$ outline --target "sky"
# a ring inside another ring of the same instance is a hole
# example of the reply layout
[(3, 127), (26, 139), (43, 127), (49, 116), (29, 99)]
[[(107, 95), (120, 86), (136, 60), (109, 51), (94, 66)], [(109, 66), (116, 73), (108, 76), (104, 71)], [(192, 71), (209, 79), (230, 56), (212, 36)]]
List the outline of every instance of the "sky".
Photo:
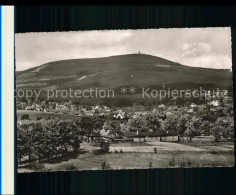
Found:
[(231, 31), (229, 27), (227, 28), (197, 28), (163, 29), (133, 30), (113, 30), (91, 31), (86, 31), (34, 33), (15, 33), (15, 46), (16, 68), (17, 71), (25, 70), (34, 67), (53, 61), (69, 59), (92, 58), (137, 53), (139, 52), (160, 57), (186, 65), (190, 66), (223, 69), (232, 69), (231, 38)]

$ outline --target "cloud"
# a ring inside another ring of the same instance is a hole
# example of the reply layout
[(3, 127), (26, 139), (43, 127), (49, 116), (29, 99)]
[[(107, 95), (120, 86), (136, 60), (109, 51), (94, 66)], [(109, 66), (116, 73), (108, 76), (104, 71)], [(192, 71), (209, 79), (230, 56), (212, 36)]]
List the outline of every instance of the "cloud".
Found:
[(186, 58), (182, 59), (181, 62), (183, 64), (192, 66), (197, 67), (215, 68), (218, 69), (231, 69), (232, 67), (232, 62), (230, 57), (225, 55), (218, 56), (214, 55), (205, 55), (198, 57)]
[(211, 52), (211, 45), (207, 44), (208, 43), (199, 42), (196, 42), (192, 43), (185, 43), (183, 44), (183, 48), (184, 54), (183, 52), (182, 57), (187, 58), (198, 57), (204, 55), (206, 55)]
[(231, 51), (231, 33), (230, 28), (184, 28), (180, 29), (161, 29), (139, 30), (115, 30), (93, 31), (60, 32), (40, 33), (30, 33), (16, 34), (15, 38), (16, 54), (16, 70), (22, 70), (41, 65), (48, 62), (67, 59), (104, 57), (108, 56), (135, 53), (139, 51), (142, 53), (161, 57), (190, 66), (194, 66), (218, 68), (232, 68), (232, 64), (231, 60), (232, 56)]

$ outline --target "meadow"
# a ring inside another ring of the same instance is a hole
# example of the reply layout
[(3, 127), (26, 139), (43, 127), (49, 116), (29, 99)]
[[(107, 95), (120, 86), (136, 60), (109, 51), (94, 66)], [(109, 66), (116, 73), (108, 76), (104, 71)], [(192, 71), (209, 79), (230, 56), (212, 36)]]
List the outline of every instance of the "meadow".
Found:
[[(195, 167), (193, 168), (202, 167), (230, 167), (234, 166), (235, 159), (234, 158), (234, 142), (226, 142), (218, 143), (206, 142), (201, 144), (193, 142), (191, 143), (187, 142), (181, 143), (159, 142), (131, 143), (119, 143), (111, 144), (109, 153), (100, 154), (98, 155), (93, 152), (99, 148), (99, 143), (81, 143), (81, 149), (87, 152), (69, 160), (62, 161), (57, 163), (42, 163), (36, 162), (32, 165), (25, 164), (18, 167), (18, 172), (49, 171), (64, 171), (87, 170), (97, 170), (110, 169), (114, 170), (125, 169), (138, 169), (161, 168), (188, 168)], [(103, 168), (104, 162), (108, 166)], [(156, 153), (154, 150), (156, 147)]]

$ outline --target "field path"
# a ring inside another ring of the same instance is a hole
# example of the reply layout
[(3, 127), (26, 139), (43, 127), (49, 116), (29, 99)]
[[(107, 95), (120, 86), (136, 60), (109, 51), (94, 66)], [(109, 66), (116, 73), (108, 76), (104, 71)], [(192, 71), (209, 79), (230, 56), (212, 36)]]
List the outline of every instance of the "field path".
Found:
[(110, 151), (113, 152), (116, 150), (119, 152), (120, 152), (121, 148), (123, 152), (154, 152), (154, 148), (156, 148), (158, 153), (158, 151), (171, 151), (175, 152), (180, 151), (206, 151), (206, 149), (189, 146), (184, 145), (176, 143), (162, 142), (146, 142), (146, 145), (148, 146), (127, 146), (123, 145), (119, 146), (112, 146), (111, 144), (109, 152)]

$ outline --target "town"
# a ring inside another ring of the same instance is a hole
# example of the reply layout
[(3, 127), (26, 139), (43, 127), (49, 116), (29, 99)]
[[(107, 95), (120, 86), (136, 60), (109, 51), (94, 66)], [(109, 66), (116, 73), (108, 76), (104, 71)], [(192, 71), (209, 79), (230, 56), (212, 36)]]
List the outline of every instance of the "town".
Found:
[[(134, 105), (126, 107), (110, 107), (103, 105), (98, 105), (94, 106), (75, 104), (70, 100), (63, 103), (46, 101), (34, 101), (30, 99), (27, 101), (21, 101), (17, 100), (16, 105), (17, 109), (18, 155), (19, 166), (30, 163), (40, 160), (45, 162), (49, 162), (53, 159), (59, 159), (68, 160), (72, 158), (71, 155), (77, 155), (82, 156), (86, 154), (79, 154), (82, 153), (92, 152), (96, 155), (102, 155), (112, 153), (129, 153), (136, 149), (139, 150), (146, 149), (155, 153), (159, 151), (158, 144), (182, 144), (183, 147), (191, 147), (195, 144), (224, 143), (231, 143), (229, 147), (233, 147), (234, 135), (233, 104), (233, 99), (230, 95), (216, 96), (202, 100), (194, 100), (196, 103), (190, 101), (178, 101), (178, 99), (174, 98), (165, 104), (153, 105)], [(107, 162), (104, 161), (102, 167), (106, 169)], [(76, 166), (76, 169), (81, 169)]]

